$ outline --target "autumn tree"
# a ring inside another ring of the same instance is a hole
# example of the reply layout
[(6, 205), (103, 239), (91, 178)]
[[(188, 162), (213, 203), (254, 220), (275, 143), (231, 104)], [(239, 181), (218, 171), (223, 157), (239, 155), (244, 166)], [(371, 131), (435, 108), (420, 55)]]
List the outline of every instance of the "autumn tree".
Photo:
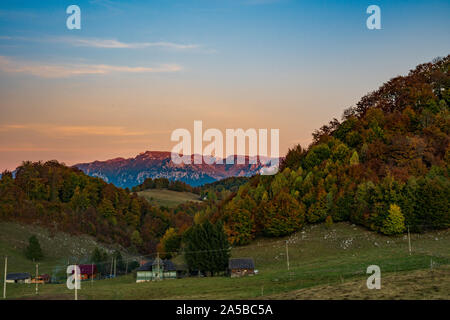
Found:
[(179, 251), (181, 243), (182, 237), (177, 233), (175, 229), (171, 227), (167, 229), (164, 235), (161, 239), (158, 248), (161, 252), (163, 258), (170, 259)]
[(381, 231), (385, 234), (389, 235), (402, 233), (405, 230), (404, 217), (399, 206), (395, 204), (390, 204), (388, 215), (383, 222), (383, 227), (382, 225)]
[(305, 217), (305, 210), (303, 205), (286, 192), (280, 192), (269, 205), (265, 213), (264, 222), (264, 227), (263, 231), (265, 235), (275, 237), (287, 235), (299, 230), (303, 225)]

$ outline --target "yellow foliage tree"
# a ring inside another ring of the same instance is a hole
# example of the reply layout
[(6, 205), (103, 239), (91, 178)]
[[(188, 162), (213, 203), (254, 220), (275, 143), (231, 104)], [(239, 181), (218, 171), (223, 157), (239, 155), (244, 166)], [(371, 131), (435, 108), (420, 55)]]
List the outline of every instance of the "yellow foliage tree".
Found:
[(381, 232), (388, 235), (396, 234), (400, 234), (401, 233), (405, 230), (404, 217), (399, 206), (395, 204), (391, 204), (388, 212), (388, 216), (386, 218), (383, 223), (383, 227), (381, 228)]

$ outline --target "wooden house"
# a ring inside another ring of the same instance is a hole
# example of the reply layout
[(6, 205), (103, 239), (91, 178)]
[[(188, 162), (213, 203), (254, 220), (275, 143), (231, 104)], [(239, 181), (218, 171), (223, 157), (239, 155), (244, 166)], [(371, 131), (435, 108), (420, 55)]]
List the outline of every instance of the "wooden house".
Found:
[(177, 271), (176, 267), (171, 260), (163, 260), (158, 257), (156, 259), (152, 259), (147, 262), (137, 269), (136, 282), (156, 281), (166, 279), (177, 279)]
[(28, 273), (8, 273), (6, 277), (6, 283), (31, 283), (31, 275)]
[(234, 259), (229, 259), (229, 265), (228, 267), (231, 277), (239, 277), (249, 275), (254, 275), (255, 273), (255, 266), (253, 258), (232, 258)]

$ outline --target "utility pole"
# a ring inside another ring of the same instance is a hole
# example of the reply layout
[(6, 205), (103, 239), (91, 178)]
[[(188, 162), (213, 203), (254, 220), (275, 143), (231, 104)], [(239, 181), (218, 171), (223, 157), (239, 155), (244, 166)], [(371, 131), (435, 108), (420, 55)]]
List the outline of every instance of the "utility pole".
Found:
[(116, 270), (117, 262), (116, 257), (114, 257), (114, 278), (116, 278)]
[(5, 267), (4, 282), (3, 294), (3, 298), (6, 299), (6, 288), (7, 272), (7, 256), (5, 256)]
[(125, 274), (127, 275), (128, 265), (128, 259), (126, 259), (126, 270)]
[(93, 280), (94, 276), (93, 278), (94, 274), (94, 265), (95, 264), (91, 263), (91, 287), (93, 284)]
[(408, 226), (408, 230), (407, 228), (408, 232), (408, 237), (409, 251), (409, 255), (411, 255), (411, 240), (410, 236), (409, 225)]
[(38, 273), (39, 275), (38, 270), (38, 265), (36, 262), (36, 270), (35, 283), (36, 287), (35, 285), (35, 292), (37, 296), (38, 294)]
[(286, 240), (286, 251), (287, 265), (287, 269), (290, 270), (289, 258), (288, 245), (288, 240)]
[(77, 270), (78, 270), (78, 265), (75, 265), (75, 272), (74, 270), (75, 278), (75, 300), (78, 300), (77, 290), (79, 282), (78, 276), (79, 277)]
[(159, 252), (157, 252), (157, 280), (160, 280), (160, 265), (159, 260), (160, 262), (159, 256)]
[(110, 278), (112, 278), (113, 263), (113, 258), (112, 258), (110, 270)]

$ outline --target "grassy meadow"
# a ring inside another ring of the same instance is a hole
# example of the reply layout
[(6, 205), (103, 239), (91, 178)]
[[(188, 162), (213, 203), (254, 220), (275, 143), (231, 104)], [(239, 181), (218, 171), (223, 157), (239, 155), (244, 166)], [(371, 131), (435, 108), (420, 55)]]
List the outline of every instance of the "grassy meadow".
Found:
[(189, 201), (196, 202), (201, 202), (198, 195), (193, 193), (187, 192), (180, 192), (164, 189), (150, 189), (138, 192), (138, 195), (142, 196), (148, 201), (153, 204), (158, 206), (162, 206), (170, 208), (174, 207), (182, 203), (189, 202)]
[[(323, 225), (312, 225), (292, 236), (281, 239), (257, 239), (250, 245), (232, 249), (232, 257), (254, 257), (258, 275), (240, 278), (231, 278), (222, 276), (212, 277), (197, 277), (136, 284), (134, 273), (112, 279), (82, 282), (82, 288), (78, 293), (79, 299), (278, 299), (450, 299), (450, 266), (450, 230), (411, 235), (411, 254), (410, 256), (407, 236), (389, 237), (372, 233), (360, 227), (344, 223), (340, 223), (328, 228)], [(23, 257), (23, 243), (11, 248), (11, 241), (23, 227), (22, 238), (39, 229), (32, 230), (15, 224), (1, 224), (0, 253), (10, 255), (9, 272), (34, 272), (34, 264)], [(35, 295), (35, 284), (7, 284), (7, 297), (11, 299), (74, 299), (74, 292), (67, 289), (65, 284), (51, 284), (39, 285), (39, 294)], [(39, 265), (43, 271), (50, 272), (67, 258), (56, 248), (49, 248), (53, 242), (47, 243), (40, 238), (41, 245), (48, 256)], [(373, 264), (380, 266), (382, 287), (380, 290), (368, 290), (366, 286), (366, 268)], [(287, 265), (286, 240), (288, 244), (289, 271)], [(77, 250), (86, 245), (85, 252), (89, 251), (87, 244), (79, 244)], [(180, 263), (184, 257), (178, 256), (173, 260)], [(0, 267), (3, 278), (3, 260)]]

